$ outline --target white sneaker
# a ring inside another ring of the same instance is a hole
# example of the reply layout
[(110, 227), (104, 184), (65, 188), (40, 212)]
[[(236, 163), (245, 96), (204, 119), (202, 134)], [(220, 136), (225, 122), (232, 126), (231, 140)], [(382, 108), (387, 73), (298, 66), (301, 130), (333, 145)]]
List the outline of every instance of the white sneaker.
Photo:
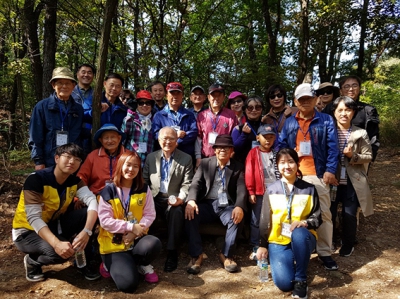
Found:
[(154, 272), (153, 267), (150, 263), (149, 265), (145, 266), (140, 265), (139, 267), (138, 265), (138, 272), (143, 275), (148, 274), (150, 274)]

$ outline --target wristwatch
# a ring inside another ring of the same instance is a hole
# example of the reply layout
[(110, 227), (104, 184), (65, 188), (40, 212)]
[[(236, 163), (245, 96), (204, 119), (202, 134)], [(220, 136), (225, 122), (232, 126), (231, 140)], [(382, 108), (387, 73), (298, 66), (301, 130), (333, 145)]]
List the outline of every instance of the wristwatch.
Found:
[(92, 236), (93, 232), (92, 234), (92, 231), (86, 228), (84, 228), (83, 231), (87, 233), (89, 236), (89, 237)]

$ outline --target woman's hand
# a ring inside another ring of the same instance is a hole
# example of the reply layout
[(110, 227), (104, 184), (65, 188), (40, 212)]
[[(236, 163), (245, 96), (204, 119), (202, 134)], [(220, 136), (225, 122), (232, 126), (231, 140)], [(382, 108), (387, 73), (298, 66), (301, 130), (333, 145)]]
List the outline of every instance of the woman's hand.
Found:
[(261, 260), (267, 258), (268, 254), (268, 252), (267, 248), (263, 247), (259, 247), (257, 250), (256, 257), (257, 255), (257, 260)]
[(353, 155), (352, 147), (349, 144), (348, 146), (344, 148), (343, 153), (345, 156), (351, 159)]
[(137, 236), (133, 233), (132, 232), (128, 232), (123, 235), (123, 241), (126, 246), (127, 246), (134, 241), (134, 240)]
[(242, 130), (242, 132), (249, 134), (251, 131), (251, 129), (247, 122), (246, 122), (243, 127)]
[(144, 224), (134, 224), (132, 229), (132, 233), (138, 237), (142, 237), (145, 233), (145, 228)]
[(297, 228), (299, 227), (303, 227), (307, 228), (307, 226), (308, 226), (306, 221), (305, 220), (301, 221), (296, 221), (298, 220), (294, 221), (293, 221), (290, 228), (290, 231), (292, 231)]

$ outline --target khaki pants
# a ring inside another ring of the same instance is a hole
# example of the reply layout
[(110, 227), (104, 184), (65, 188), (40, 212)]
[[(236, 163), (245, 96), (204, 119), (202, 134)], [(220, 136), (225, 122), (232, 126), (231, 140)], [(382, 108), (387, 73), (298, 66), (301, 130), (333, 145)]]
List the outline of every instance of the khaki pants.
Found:
[(321, 212), (322, 219), (323, 223), (317, 230), (317, 235), (318, 237), (316, 249), (319, 256), (331, 256), (331, 252), (333, 229), (332, 218), (330, 210), (331, 201), (329, 191), (330, 193), (329, 185), (325, 184), (322, 178), (319, 178), (315, 175), (306, 175), (308, 176), (303, 176), (303, 180), (312, 184), (316, 187), (319, 197)]

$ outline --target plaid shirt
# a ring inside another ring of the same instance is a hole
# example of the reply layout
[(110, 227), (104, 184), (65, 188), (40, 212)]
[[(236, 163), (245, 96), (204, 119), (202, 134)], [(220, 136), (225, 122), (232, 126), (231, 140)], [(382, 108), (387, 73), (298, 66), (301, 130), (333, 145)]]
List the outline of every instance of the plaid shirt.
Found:
[[(151, 123), (147, 128), (143, 128), (142, 124), (139, 117), (138, 113), (128, 109), (127, 115), (124, 119), (121, 127), (121, 131), (125, 133), (127, 137), (126, 137), (124, 145), (129, 150), (137, 152), (141, 160), (142, 168), (144, 165), (144, 163), (148, 153), (151, 153), (153, 149), (153, 142), (154, 144), (153, 134), (151, 128)], [(146, 153), (138, 153), (139, 147), (139, 142), (143, 142), (147, 144), (147, 149)]]

